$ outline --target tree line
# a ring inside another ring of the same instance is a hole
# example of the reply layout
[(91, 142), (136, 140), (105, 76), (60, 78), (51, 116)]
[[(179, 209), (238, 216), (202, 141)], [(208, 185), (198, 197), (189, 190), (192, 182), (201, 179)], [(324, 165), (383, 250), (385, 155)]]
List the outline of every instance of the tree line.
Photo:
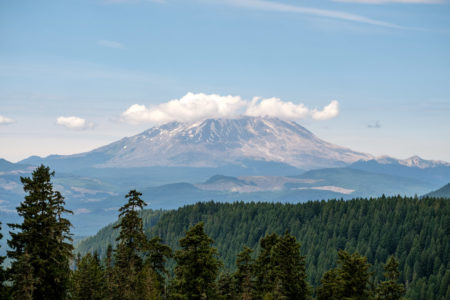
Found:
[[(339, 251), (334, 267), (324, 273), (317, 288), (313, 288), (308, 282), (306, 267), (306, 257), (301, 255), (299, 242), (290, 232), (265, 234), (258, 242), (257, 248), (245, 247), (236, 255), (234, 271), (226, 271), (211, 237), (206, 234), (203, 222), (195, 223), (187, 229), (179, 240), (179, 245), (176, 251), (163, 242), (159, 235), (146, 236), (140, 212), (146, 204), (141, 198), (142, 194), (132, 189), (126, 196), (127, 202), (119, 210), (119, 219), (115, 226), (118, 231), (115, 246), (109, 244), (102, 258), (95, 252), (75, 256), (74, 267), (70, 269), (73, 247), (71, 243), (70, 223), (63, 215), (71, 212), (64, 208), (64, 199), (60, 193), (52, 189), (51, 178), (54, 174), (49, 168), (41, 166), (33, 172), (32, 178), (21, 178), (25, 190), (28, 194), (18, 208), (18, 213), (23, 219), (22, 224), (8, 224), (13, 230), (8, 244), (11, 250), (7, 252), (13, 263), (8, 270), (1, 269), (1, 299), (314, 299), (400, 299), (405, 293), (405, 286), (400, 280), (399, 263), (394, 256), (390, 256), (384, 265), (384, 278), (376, 281), (368, 258), (355, 251)], [(168, 268), (168, 260), (173, 261), (173, 268)]]

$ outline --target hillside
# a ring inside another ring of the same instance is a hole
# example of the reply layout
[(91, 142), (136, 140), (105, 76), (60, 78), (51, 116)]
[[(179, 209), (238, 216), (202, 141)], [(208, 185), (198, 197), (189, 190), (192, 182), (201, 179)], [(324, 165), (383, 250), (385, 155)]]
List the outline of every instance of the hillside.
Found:
[(424, 196), (426, 197), (443, 198), (449, 198), (450, 200), (450, 183), (446, 184), (446, 185), (439, 189), (429, 193)]
[[(233, 268), (235, 256), (245, 245), (256, 247), (260, 238), (269, 233), (275, 232), (280, 234), (288, 230), (300, 241), (302, 255), (306, 256), (308, 279), (316, 287), (324, 271), (332, 267), (338, 249), (357, 251), (368, 257), (377, 278), (381, 278), (383, 272), (382, 265), (391, 254), (395, 255), (400, 261), (401, 280), (409, 285), (407, 296), (411, 299), (444, 299), (450, 282), (450, 253), (449, 249), (450, 239), (448, 224), (450, 213), (450, 202), (446, 199), (389, 197), (373, 199), (356, 199), (348, 201), (309, 202), (303, 204), (243, 203), (223, 204), (211, 202), (191, 205), (163, 213), (148, 210), (143, 212), (148, 236), (159, 235), (174, 249), (178, 247), (177, 242), (189, 226), (201, 221), (205, 222), (205, 230), (214, 240), (227, 270)], [(83, 253), (97, 249), (103, 255), (108, 244), (114, 242), (114, 234), (110, 225), (95, 236), (79, 244), (76, 250)]]

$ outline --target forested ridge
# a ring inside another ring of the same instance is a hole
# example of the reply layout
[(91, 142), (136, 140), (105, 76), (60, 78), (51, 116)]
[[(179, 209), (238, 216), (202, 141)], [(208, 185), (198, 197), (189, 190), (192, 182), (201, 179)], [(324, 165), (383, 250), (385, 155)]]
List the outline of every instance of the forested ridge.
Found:
[(72, 212), (66, 209), (63, 195), (54, 189), (51, 180), (54, 175), (47, 166), (39, 166), (30, 177), (20, 177), (27, 196), (17, 209), (24, 222), (20, 224), (6, 224), (13, 230), (10, 234), (8, 256), (12, 260), (9, 269), (0, 268), (0, 299), (7, 299), (273, 299), (372, 299), (376, 300), (387, 299), (450, 299), (449, 237), (450, 233), (450, 199), (436, 198), (381, 197), (374, 199), (333, 200), (300, 204), (262, 203), (199, 203), (171, 211), (142, 210), (147, 205), (137, 190), (130, 190), (119, 212), (118, 221), (102, 230), (95, 236), (85, 240), (73, 251), (69, 220), (64, 217)]
[[(305, 257), (307, 281), (317, 287), (325, 271), (334, 267), (338, 250), (343, 249), (349, 252), (357, 252), (367, 257), (374, 275), (374, 280), (379, 281), (383, 276), (383, 265), (392, 254), (399, 260), (400, 279), (407, 287), (407, 296), (412, 299), (443, 299), (450, 294), (450, 204), (450, 200), (442, 198), (413, 198), (397, 196), (370, 199), (336, 200), (311, 202), (300, 204), (258, 203), (199, 203), (163, 213), (159, 211), (145, 210), (142, 215), (144, 222), (148, 224), (146, 231), (147, 236), (159, 236), (173, 249), (179, 248), (178, 241), (189, 227), (200, 221), (204, 222), (205, 231), (214, 241), (225, 270), (234, 271), (236, 256), (245, 245), (260, 252), (259, 240), (264, 236), (272, 233), (283, 234), (286, 230), (295, 237), (301, 245), (301, 252)], [(101, 255), (114, 237), (111, 227), (102, 229), (99, 234), (80, 244), (77, 249), (83, 253), (97, 249)], [(154, 226), (149, 226), (159, 218)]]

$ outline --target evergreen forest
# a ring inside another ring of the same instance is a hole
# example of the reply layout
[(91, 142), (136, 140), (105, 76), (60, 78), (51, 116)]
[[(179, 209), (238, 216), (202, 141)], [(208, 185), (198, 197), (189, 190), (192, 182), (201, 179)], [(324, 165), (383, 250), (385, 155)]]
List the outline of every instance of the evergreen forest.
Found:
[(19, 224), (8, 224), (10, 231), (7, 255), (12, 261), (10, 268), (0, 268), (0, 299), (7, 299), (444, 299), (450, 299), (450, 200), (445, 198), (389, 197), (366, 199), (315, 201), (301, 204), (253, 203), (199, 203), (168, 211), (143, 210), (148, 205), (141, 198), (141, 192), (132, 190), (126, 195), (117, 222), (101, 230), (97, 235), (82, 241), (74, 250), (67, 215), (72, 213), (66, 209), (63, 195), (54, 189), (51, 180), (54, 174), (48, 167), (40, 166), (33, 173), (31, 178), (20, 178), (27, 194), (17, 210), (23, 221)]

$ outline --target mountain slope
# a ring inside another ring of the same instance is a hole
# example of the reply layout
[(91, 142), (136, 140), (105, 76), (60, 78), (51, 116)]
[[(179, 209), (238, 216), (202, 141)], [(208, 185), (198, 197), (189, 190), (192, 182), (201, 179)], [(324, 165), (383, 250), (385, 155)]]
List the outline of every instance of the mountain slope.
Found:
[[(241, 251), (244, 244), (254, 249), (262, 236), (275, 232), (282, 235), (287, 229), (301, 243), (301, 254), (306, 256), (306, 266), (309, 282), (317, 286), (324, 271), (333, 267), (338, 249), (345, 249), (352, 252), (356, 251), (368, 257), (368, 261), (373, 265), (371, 269), (379, 281), (382, 277), (384, 263), (390, 255), (395, 255), (400, 262), (401, 282), (408, 282), (408, 299), (444, 299), (448, 288), (448, 269), (450, 265), (450, 254), (447, 250), (450, 240), (446, 226), (450, 208), (450, 202), (443, 199), (392, 197), (384, 197), (376, 199), (358, 199), (347, 201), (310, 202), (302, 204), (242, 203), (225, 204), (209, 202), (187, 206), (161, 214), (148, 210), (143, 212), (148, 237), (159, 236), (174, 249), (179, 248), (178, 241), (184, 234), (187, 228), (200, 221), (204, 221), (206, 233), (214, 240), (226, 270), (233, 270), (237, 253)], [(108, 245), (116, 242), (114, 238), (117, 234), (110, 225), (91, 238), (80, 243), (75, 251), (84, 253), (99, 250), (100, 255), (104, 256)]]
[(449, 198), (450, 200), (450, 183), (447, 184), (439, 189), (424, 195), (424, 197), (443, 198)]
[(358, 161), (350, 165), (350, 168), (361, 170), (373, 173), (410, 178), (425, 182), (432, 184), (436, 188), (450, 182), (450, 164), (446, 162), (438, 161), (424, 160), (416, 156), (404, 160), (401, 160), (389, 157), (383, 157), (375, 159)]
[[(49, 156), (44, 161), (61, 165), (70, 165), (89, 167), (143, 167), (154, 166), (215, 167), (227, 165), (246, 165), (246, 161), (260, 161), (281, 163), (303, 169), (343, 166), (362, 159), (366, 160), (372, 158), (370, 155), (353, 151), (321, 140), (308, 130), (294, 122), (280, 120), (276, 118), (260, 117), (242, 117), (233, 119), (209, 119), (201, 122), (185, 123), (172, 122), (158, 127), (154, 127), (135, 136), (124, 138), (118, 141), (86, 153), (66, 156)], [(35, 163), (39, 161), (36, 156), (22, 161), (28, 163)]]

